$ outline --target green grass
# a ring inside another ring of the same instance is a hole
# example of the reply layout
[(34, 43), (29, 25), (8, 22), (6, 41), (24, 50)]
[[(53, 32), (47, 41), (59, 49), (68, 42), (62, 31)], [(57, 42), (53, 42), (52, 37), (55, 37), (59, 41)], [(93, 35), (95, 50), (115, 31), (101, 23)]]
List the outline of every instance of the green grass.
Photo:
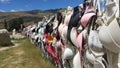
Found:
[(28, 39), (26, 39), (19, 42), (20, 43), (21, 42), (20, 46), (8, 49), (9, 50), (0, 51), (0, 68), (54, 68), (54, 66), (48, 61), (44, 59), (43, 58), (41, 54), (39, 49), (32, 44), (30, 42)]

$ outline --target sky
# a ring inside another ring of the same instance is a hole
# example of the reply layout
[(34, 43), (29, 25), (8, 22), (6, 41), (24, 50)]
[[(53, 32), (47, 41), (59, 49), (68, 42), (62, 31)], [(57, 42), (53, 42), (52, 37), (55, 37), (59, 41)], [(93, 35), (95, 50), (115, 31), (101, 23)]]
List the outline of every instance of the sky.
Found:
[(69, 6), (74, 7), (79, 5), (79, 4), (83, 3), (83, 0), (0, 0), (0, 11), (3, 12), (13, 12), (22, 11), (37, 10), (46, 10), (50, 9), (63, 8), (67, 8)]

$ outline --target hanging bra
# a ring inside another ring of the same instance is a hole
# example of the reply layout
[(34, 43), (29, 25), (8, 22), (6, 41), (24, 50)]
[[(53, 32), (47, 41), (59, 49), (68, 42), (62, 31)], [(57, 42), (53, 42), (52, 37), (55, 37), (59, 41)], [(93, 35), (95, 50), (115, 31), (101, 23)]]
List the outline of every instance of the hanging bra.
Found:
[(85, 27), (87, 26), (88, 22), (92, 16), (96, 15), (93, 9), (94, 8), (89, 8), (89, 5), (88, 8), (86, 10), (84, 15), (82, 16), (81, 21), (82, 26)]

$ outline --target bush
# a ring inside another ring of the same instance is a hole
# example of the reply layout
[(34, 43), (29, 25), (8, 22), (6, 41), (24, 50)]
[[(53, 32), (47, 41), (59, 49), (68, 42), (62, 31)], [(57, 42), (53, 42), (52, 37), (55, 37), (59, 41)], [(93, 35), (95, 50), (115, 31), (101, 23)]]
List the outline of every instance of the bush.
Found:
[(20, 29), (20, 25), (23, 24), (23, 19), (21, 18), (17, 18), (19, 19), (15, 19), (8, 22), (8, 30), (11, 31), (14, 29), (16, 29), (16, 31), (19, 31)]

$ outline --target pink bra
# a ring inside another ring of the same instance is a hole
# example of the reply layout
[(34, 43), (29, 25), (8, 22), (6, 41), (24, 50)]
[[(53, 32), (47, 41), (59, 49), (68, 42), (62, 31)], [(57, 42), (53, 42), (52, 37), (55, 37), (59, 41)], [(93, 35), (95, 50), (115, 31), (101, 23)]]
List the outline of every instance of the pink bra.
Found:
[(94, 9), (92, 7), (88, 6), (86, 10), (84, 15), (82, 16), (81, 20), (81, 24), (85, 27), (86, 27), (90, 18), (94, 15), (95, 15)]
[[(82, 44), (83, 40), (83, 36), (82, 33), (80, 33), (77, 38), (77, 43), (78, 45), (77, 46), (79, 50), (80, 56), (80, 60), (82, 63), (83, 52), (82, 54), (82, 49), (83, 47), (82, 46), (83, 42)], [(81, 64), (81, 68), (83, 68), (83, 64)]]

